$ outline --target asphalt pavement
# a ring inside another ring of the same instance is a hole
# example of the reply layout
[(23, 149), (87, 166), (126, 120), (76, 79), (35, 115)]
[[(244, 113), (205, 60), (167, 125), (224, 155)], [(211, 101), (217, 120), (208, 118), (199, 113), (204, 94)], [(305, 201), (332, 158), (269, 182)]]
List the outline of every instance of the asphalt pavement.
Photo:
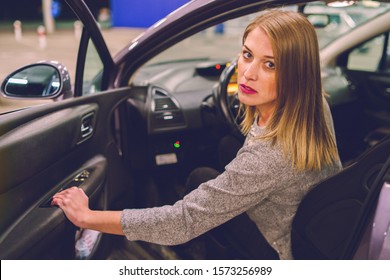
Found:
[[(80, 32), (75, 28), (74, 22), (68, 22), (66, 23), (61, 23), (52, 34), (39, 35), (37, 30), (38, 24), (31, 23), (23, 25), (20, 33), (16, 32), (11, 23), (0, 24), (0, 84), (6, 76), (20, 67), (43, 60), (55, 60), (60, 62), (66, 66), (70, 73), (71, 77), (74, 77), (79, 41)], [(106, 41), (111, 54), (115, 54), (134, 38), (144, 31), (144, 29), (107, 27), (101, 30)], [(0, 97), (0, 113), (14, 109), (13, 108), (14, 101), (5, 99), (4, 97)], [(19, 100), (17, 107), (23, 107), (23, 102)], [(31, 104), (30, 101), (25, 104)]]
[[(63, 27), (57, 28), (54, 33), (43, 36), (39, 35), (36, 29), (30, 26), (22, 31), (19, 39), (10, 25), (8, 29), (4, 28), (0, 28), (0, 80), (14, 70), (23, 65), (36, 62), (45, 59), (56, 60), (61, 62), (68, 67), (71, 72), (74, 68), (78, 49), (79, 39), (79, 32), (75, 31), (71, 22)], [(144, 29), (122, 28), (105, 28), (101, 30), (112, 54), (116, 53), (135, 37), (141, 33)], [(46, 40), (46, 43), (42, 44), (42, 40)], [(47, 39), (41, 39), (44, 37)]]

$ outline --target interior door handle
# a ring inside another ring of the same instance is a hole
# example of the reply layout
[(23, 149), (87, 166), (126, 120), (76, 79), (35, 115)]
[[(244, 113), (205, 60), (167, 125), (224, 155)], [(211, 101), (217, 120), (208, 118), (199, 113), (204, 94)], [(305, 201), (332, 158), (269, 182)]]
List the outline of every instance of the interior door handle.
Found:
[(94, 125), (95, 113), (93, 112), (90, 113), (82, 117), (80, 131), (80, 142), (85, 140), (91, 136), (92, 136), (94, 129)]

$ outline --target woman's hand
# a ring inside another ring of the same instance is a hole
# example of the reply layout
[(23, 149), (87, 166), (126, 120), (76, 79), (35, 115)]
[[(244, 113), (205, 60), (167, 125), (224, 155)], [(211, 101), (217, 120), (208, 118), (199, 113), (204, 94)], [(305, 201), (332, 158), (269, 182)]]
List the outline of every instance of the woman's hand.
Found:
[(85, 224), (92, 211), (90, 210), (88, 205), (89, 201), (88, 197), (81, 188), (76, 187), (72, 187), (57, 193), (53, 197), (51, 205), (56, 205), (62, 209), (67, 217), (74, 225), (83, 228), (87, 226)]
[(120, 222), (122, 211), (94, 211), (89, 209), (89, 199), (82, 189), (77, 187), (72, 187), (54, 195), (51, 204), (59, 206), (63, 211), (68, 219), (77, 227), (91, 229), (107, 233), (122, 235), (124, 235)]

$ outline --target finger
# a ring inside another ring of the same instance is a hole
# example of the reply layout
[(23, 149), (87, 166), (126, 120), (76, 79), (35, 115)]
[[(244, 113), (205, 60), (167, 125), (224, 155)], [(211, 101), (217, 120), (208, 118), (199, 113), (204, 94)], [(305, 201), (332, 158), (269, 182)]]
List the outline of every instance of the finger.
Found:
[(56, 194), (52, 197), (52, 201), (56, 201), (55, 200), (60, 198), (62, 196), (58, 194)]
[(54, 204), (57, 205), (61, 207), (66, 205), (68, 201), (72, 200), (71, 198), (72, 196), (68, 193), (70, 192), (61, 191), (63, 192), (57, 193), (52, 197), (52, 203), (50, 204)]
[(50, 204), (52, 206), (58, 206), (58, 203), (56, 199), (54, 198), (53, 198)]
[(55, 198), (53, 198), (51, 202), (51, 206), (57, 206), (61, 208), (62, 208), (63, 204), (61, 199), (57, 197)]
[(72, 191), (77, 190), (75, 189), (79, 189), (78, 187), (74, 186), (75, 187), (68, 188), (64, 190), (62, 190), (56, 193), (53, 197), (64, 196), (68, 194)]
[(53, 199), (56, 198), (64, 198), (66, 195), (67, 194), (63, 192), (65, 191), (60, 191), (62, 192), (59, 192), (53, 195)]

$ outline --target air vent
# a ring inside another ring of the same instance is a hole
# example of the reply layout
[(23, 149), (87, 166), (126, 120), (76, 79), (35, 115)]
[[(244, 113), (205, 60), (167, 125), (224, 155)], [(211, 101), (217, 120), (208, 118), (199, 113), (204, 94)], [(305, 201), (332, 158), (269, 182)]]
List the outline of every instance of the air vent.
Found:
[(153, 89), (151, 108), (153, 113), (151, 115), (151, 129), (156, 131), (161, 130), (172, 128), (181, 127), (185, 126), (184, 114), (181, 110), (178, 102), (165, 91), (160, 89)]
[(163, 128), (181, 126), (185, 125), (183, 113), (179, 111), (175, 112), (165, 112), (155, 113), (153, 116), (152, 124), (154, 128), (159, 129)]
[(178, 109), (178, 108), (171, 98), (167, 97), (163, 98), (157, 98), (154, 100), (155, 104), (154, 111), (167, 111), (174, 110)]
[(155, 89), (154, 92), (155, 97), (165, 97), (168, 95), (160, 90)]

